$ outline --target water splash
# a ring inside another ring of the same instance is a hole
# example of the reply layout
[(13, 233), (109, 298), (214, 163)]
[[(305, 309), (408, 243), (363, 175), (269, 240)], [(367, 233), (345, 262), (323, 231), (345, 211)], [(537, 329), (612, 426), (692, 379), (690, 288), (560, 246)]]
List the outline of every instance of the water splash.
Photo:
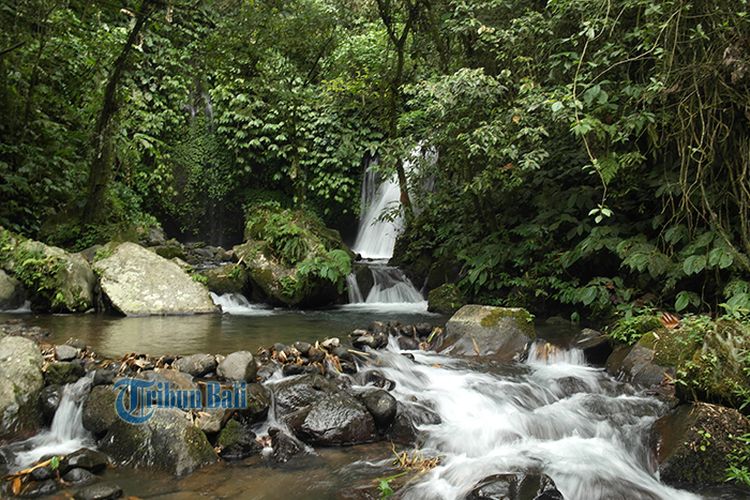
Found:
[(377, 311), (381, 310), (410, 312), (419, 313), (427, 311), (427, 302), (406, 275), (396, 267), (388, 266), (381, 262), (372, 264), (367, 266), (372, 274), (373, 284), (365, 299), (354, 274), (347, 276), (347, 284), (350, 309), (357, 309)]
[(232, 315), (251, 316), (269, 316), (274, 314), (274, 310), (262, 305), (250, 303), (244, 295), (237, 293), (230, 293), (219, 295), (212, 292), (210, 294), (213, 303), (221, 307), (223, 313)]

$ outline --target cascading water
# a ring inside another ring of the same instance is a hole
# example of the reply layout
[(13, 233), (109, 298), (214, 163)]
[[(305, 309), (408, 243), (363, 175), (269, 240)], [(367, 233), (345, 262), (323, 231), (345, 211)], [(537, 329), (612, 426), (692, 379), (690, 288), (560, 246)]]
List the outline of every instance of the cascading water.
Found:
[(257, 304), (250, 303), (246, 297), (239, 293), (228, 293), (220, 295), (210, 292), (211, 298), (215, 305), (220, 306), (223, 313), (241, 316), (266, 316), (274, 314), (273, 310), (267, 307)]
[(18, 444), (17, 448), (21, 450), (15, 453), (14, 460), (16, 466), (22, 468), (36, 462), (46, 456), (59, 455), (66, 455), (83, 447), (93, 445), (93, 440), (83, 426), (82, 421), (83, 403), (90, 389), (94, 374), (89, 374), (72, 384), (68, 384), (64, 386), (58, 408), (53, 418), (50, 429)]
[(664, 404), (611, 379), (601, 370), (585, 365), (580, 350), (544, 350), (541, 345), (532, 347), (528, 363), (494, 368), (432, 353), (410, 350), (416, 361), (403, 357), (393, 339), (387, 350), (378, 354), (377, 370), (396, 383), (392, 393), (404, 406), (419, 405), (437, 413), (441, 422), (419, 426), (425, 437), (420, 453), (441, 458), (440, 465), (405, 488), (401, 497), (407, 499), (463, 499), (478, 482), (491, 475), (529, 469), (543, 472), (551, 477), (566, 499), (604, 500), (617, 499), (695, 499), (694, 495), (665, 486), (653, 475), (648, 440), (650, 424), (667, 409)]

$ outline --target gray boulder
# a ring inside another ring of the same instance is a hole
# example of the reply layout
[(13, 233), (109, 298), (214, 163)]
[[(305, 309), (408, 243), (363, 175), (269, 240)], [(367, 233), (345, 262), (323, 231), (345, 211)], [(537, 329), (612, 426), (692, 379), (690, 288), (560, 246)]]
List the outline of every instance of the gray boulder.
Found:
[(25, 292), (21, 283), (15, 278), (9, 275), (4, 271), (0, 269), (0, 311), (16, 309), (23, 305), (25, 297)]
[(43, 359), (37, 346), (33, 341), (18, 337), (5, 337), (0, 339), (0, 441), (9, 438), (14, 438), (36, 430), (41, 420), (41, 414), (38, 402), (39, 396), (44, 384), (44, 378), (42, 372)]
[(230, 354), (223, 360), (218, 365), (216, 369), (217, 375), (228, 380), (254, 382), (257, 374), (257, 367), (253, 355), (248, 351), (239, 351)]
[(187, 373), (195, 377), (200, 377), (216, 370), (217, 366), (216, 358), (212, 355), (208, 354), (195, 354), (183, 357), (177, 360), (173, 364), (174, 368), (182, 372)]
[(95, 435), (100, 436), (104, 434), (118, 419), (115, 409), (116, 390), (110, 385), (100, 385), (92, 388), (84, 403), (82, 413), (82, 422), (84, 427)]
[(300, 439), (309, 444), (324, 446), (337, 446), (358, 444), (374, 441), (376, 437), (375, 421), (363, 404), (342, 390), (328, 395), (313, 403), (310, 407), (290, 416), (289, 425), (293, 433)]
[(487, 356), (499, 361), (512, 361), (521, 359), (526, 355), (529, 345), (536, 337), (532, 315), (522, 308), (506, 308), (477, 305), (465, 305), (447, 322), (445, 337), (439, 350), (451, 355), (474, 356)]
[(194, 280), (176, 264), (134, 243), (121, 243), (110, 256), (95, 263), (94, 268), (100, 278), (101, 289), (116, 310), (129, 316), (185, 314), (212, 313), (218, 311), (211, 299), (207, 288)]
[(216, 453), (201, 430), (192, 424), (185, 412), (175, 409), (155, 409), (151, 418), (143, 424), (133, 425), (117, 419), (100, 443), (100, 448), (121, 464), (134, 467), (154, 468), (180, 476), (187, 474), (205, 465), (215, 462), (217, 458)]

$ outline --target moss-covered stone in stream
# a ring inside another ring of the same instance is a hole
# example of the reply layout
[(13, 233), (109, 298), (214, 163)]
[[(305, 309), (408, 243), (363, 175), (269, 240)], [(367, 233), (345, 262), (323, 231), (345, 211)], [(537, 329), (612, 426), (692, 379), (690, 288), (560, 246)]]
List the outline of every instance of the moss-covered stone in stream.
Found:
[(447, 283), (432, 290), (428, 293), (428, 311), (446, 314), (453, 314), (466, 303), (464, 296), (455, 284)]
[(205, 270), (199, 274), (205, 278), (205, 283), (209, 290), (217, 294), (234, 293), (242, 293), (248, 278), (247, 273), (243, 265), (231, 263)]
[(228, 448), (239, 443), (245, 431), (242, 425), (237, 421), (233, 419), (230, 419), (221, 431), (216, 444), (222, 448)]

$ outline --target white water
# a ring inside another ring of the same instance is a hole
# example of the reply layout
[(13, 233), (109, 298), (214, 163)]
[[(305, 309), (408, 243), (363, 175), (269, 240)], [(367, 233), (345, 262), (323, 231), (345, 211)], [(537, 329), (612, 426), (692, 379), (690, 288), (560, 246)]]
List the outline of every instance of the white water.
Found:
[(373, 285), (364, 299), (354, 272), (347, 277), (349, 304), (344, 308), (371, 311), (393, 311), (415, 313), (423, 313), (427, 311), (427, 302), (422, 295), (404, 273), (395, 267), (388, 266), (383, 263), (368, 265), (373, 278)]
[(54, 416), (50, 429), (39, 434), (19, 444), (20, 448), (26, 450), (15, 454), (15, 465), (19, 468), (23, 468), (35, 463), (45, 456), (59, 455), (66, 455), (84, 447), (94, 446), (91, 437), (82, 424), (83, 403), (91, 387), (93, 375), (89, 374), (73, 384), (68, 384), (64, 386), (59, 406)]
[(262, 305), (250, 303), (244, 295), (237, 293), (230, 293), (219, 295), (211, 292), (210, 295), (213, 302), (221, 307), (223, 313), (232, 315), (251, 316), (269, 316), (274, 314), (274, 310)]
[(480, 481), (488, 476), (518, 469), (537, 469), (549, 475), (567, 500), (654, 499), (672, 500), (693, 499), (699, 497), (662, 485), (651, 472), (651, 456), (647, 445), (648, 427), (665, 409), (662, 404), (650, 397), (635, 393), (608, 377), (603, 371), (583, 364), (581, 351), (559, 351), (539, 356), (541, 346), (535, 346), (527, 365), (506, 366), (501, 373), (481, 372), (482, 366), (468, 366), (465, 361), (413, 350), (416, 363), (401, 355), (392, 338), (388, 350), (379, 355), (378, 370), (397, 384), (392, 392), (403, 405), (420, 404), (433, 409), (441, 418), (441, 424), (421, 426), (426, 438), (420, 451), (426, 456), (439, 455), (442, 463), (403, 493), (405, 499), (461, 499)]
[[(361, 199), (361, 214), (357, 237), (352, 250), (366, 259), (389, 259), (393, 254), (396, 239), (403, 227), (403, 221), (400, 208), (400, 190), (397, 180), (394, 176), (379, 183), (379, 176), (375, 169), (377, 162), (371, 162), (366, 169), (363, 181)], [(398, 214), (391, 220), (382, 220), (383, 213), (390, 210), (398, 210)]]

